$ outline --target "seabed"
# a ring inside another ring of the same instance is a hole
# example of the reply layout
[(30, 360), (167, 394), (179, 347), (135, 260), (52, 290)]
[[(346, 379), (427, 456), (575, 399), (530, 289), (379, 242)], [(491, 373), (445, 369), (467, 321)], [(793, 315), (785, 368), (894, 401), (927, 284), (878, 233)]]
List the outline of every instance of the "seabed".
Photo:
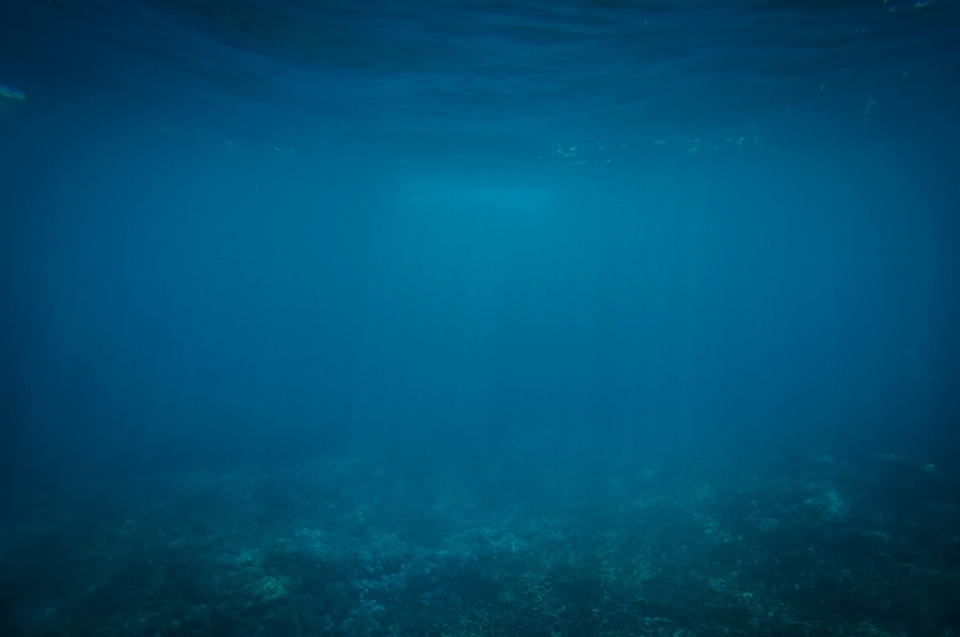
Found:
[(505, 493), (492, 477), (482, 488), (454, 473), (415, 479), (361, 460), (308, 464), (279, 471), (219, 474), (179, 474), (121, 487), (90, 483), (39, 495), (35, 493), (4, 509), (0, 533), (0, 632), (6, 635), (187, 636), (196, 635), (461, 637), (603, 635), (709, 636), (730, 635), (960, 635), (960, 482), (939, 468), (899, 456), (862, 456), (854, 459), (819, 456), (750, 466), (740, 462), (697, 463), (666, 458), (626, 464), (591, 484), (572, 478)]

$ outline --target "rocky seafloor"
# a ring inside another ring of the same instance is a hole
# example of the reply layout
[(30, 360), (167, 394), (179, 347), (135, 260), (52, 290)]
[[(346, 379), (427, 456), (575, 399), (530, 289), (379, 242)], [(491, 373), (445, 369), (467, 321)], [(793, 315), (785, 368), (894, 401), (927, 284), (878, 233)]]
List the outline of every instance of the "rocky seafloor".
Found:
[(899, 456), (809, 457), (791, 461), (694, 463), (662, 459), (628, 463), (585, 485), (580, 478), (547, 480), (526, 492), (499, 488), (494, 480), (479, 487), (454, 471), (416, 480), (361, 460), (307, 464), (281, 470), (170, 475), (123, 485), (83, 484), (24, 496), (4, 508), (0, 525), (0, 632), (5, 635), (188, 636), (192, 635), (378, 637), (418, 637), (616, 635), (698, 636), (731, 635), (960, 635), (960, 481), (937, 467)]

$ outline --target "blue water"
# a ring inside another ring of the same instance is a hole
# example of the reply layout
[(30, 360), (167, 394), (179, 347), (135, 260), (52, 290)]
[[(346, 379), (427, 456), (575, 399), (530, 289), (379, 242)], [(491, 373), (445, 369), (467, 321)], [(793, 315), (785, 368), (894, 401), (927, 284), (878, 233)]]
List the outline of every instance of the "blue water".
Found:
[(30, 635), (341, 635), (810, 634), (958, 635), (960, 629), (960, 251), (960, 7), (953, 1), (611, 2), (349, 2), (238, 0), (9, 0), (0, 6), (0, 569), (0, 633)]

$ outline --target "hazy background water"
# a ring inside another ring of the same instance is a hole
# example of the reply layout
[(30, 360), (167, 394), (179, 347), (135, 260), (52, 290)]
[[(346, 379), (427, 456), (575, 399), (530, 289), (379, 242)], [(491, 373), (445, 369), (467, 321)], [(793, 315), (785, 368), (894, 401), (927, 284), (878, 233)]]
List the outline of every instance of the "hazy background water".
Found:
[(489, 470), (583, 467), (656, 448), (704, 454), (852, 448), (911, 453), (944, 464), (960, 451), (960, 188), (957, 183), (960, 7), (954, 2), (473, 2), (453, 3), (170, 0), (139, 1), (13, 0), (0, 11), (0, 192), (0, 463), (5, 477), (71, 475), (78, 471), (280, 464), (318, 456), (367, 454), (432, 471), (453, 462)]

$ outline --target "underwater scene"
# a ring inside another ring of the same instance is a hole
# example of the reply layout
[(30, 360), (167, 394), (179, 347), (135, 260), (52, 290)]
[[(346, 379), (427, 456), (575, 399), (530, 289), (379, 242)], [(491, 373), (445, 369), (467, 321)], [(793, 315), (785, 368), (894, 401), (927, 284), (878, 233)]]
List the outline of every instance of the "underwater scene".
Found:
[(766, 636), (960, 637), (960, 4), (951, 0), (528, 0), (6, 0), (0, 4), (0, 636), (5, 637), (672, 637)]

